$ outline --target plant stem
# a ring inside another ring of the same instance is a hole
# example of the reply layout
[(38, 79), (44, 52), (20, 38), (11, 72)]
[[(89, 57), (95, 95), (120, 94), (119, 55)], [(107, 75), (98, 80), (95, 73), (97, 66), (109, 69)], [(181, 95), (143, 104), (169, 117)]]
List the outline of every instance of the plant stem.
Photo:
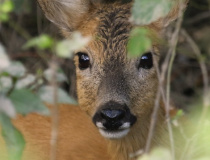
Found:
[(57, 75), (57, 70), (58, 66), (56, 61), (54, 60), (53, 59), (50, 65), (51, 68), (53, 72), (52, 85), (52, 86), (54, 90), (53, 94), (54, 98), (54, 102), (52, 110), (52, 122), (51, 139), (51, 145), (50, 160), (56, 160), (57, 156), (57, 145), (58, 133), (59, 121), (58, 104), (58, 97), (57, 92), (58, 92)]

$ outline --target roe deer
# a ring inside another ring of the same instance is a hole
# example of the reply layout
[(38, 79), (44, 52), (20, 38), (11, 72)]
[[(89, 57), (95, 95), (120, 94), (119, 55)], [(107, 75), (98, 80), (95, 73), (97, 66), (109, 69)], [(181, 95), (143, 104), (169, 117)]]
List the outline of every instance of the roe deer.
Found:
[[(75, 54), (75, 59), (79, 107), (67, 105), (60, 105), (59, 109), (60, 117), (58, 146), (57, 151), (57, 160), (129, 160), (129, 154), (145, 147), (149, 129), (151, 115), (153, 111), (154, 102), (156, 95), (158, 83), (157, 75), (153, 66), (154, 60), (159, 59), (158, 45), (154, 43), (151, 49), (156, 52), (153, 56), (150, 50), (142, 56), (134, 59), (127, 58), (127, 52), (126, 47), (129, 37), (129, 33), (134, 26), (130, 21), (132, 1), (124, 2), (116, 1), (106, 1), (94, 2), (90, 0), (38, 0), (40, 6), (48, 19), (57, 25), (60, 29), (65, 38), (71, 37), (71, 32), (76, 30), (81, 32), (83, 36), (91, 36), (92, 39), (87, 46)], [(51, 122), (50, 118), (41, 116), (36, 114), (31, 114), (25, 117), (20, 116), (13, 122), (23, 134), (27, 143), (23, 158), (24, 160), (28, 159), (45, 160), (49, 159), (50, 145), (50, 134)], [(178, 4), (169, 14), (146, 26), (153, 32), (160, 36), (162, 30), (172, 21), (176, 19), (178, 15)], [(160, 107), (158, 114), (158, 118), (152, 142), (152, 146), (162, 144), (161, 135), (165, 131), (164, 121), (164, 108)], [(0, 151), (5, 150), (4, 146)]]

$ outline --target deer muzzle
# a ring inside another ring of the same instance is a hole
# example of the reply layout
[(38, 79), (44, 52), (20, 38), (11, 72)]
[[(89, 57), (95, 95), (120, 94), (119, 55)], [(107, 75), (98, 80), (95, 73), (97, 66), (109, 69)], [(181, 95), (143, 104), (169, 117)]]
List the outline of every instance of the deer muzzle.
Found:
[(100, 134), (106, 138), (113, 139), (118, 139), (123, 137), (127, 135), (129, 131), (131, 126), (136, 122), (137, 118), (132, 114), (131, 114), (130, 110), (126, 104), (122, 104), (112, 101), (109, 102), (105, 104), (100, 107), (99, 108), (93, 117), (93, 122), (99, 130)]

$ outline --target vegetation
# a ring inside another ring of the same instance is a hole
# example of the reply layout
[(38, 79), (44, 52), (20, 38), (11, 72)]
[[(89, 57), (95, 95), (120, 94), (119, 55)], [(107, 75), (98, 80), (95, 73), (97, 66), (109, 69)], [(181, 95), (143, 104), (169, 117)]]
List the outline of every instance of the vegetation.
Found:
[[(46, 28), (50, 28), (48, 22), (41, 18), (40, 10), (36, 6), (35, 2), (24, 0), (0, 0), (0, 122), (3, 135), (7, 145), (11, 160), (20, 160), (25, 144), (24, 138), (18, 130), (12, 125), (11, 120), (19, 114), (26, 115), (32, 112), (36, 112), (43, 115), (49, 115), (50, 113), (42, 101), (56, 105), (58, 103), (76, 103), (73, 86), (74, 82), (68, 80), (70, 70), (71, 77), (74, 77), (73, 68), (61, 70), (62, 66), (73, 57), (73, 52), (88, 43), (90, 37), (82, 37), (80, 33), (75, 32), (70, 40), (60, 40), (60, 36), (49, 34)], [(210, 146), (210, 136), (208, 135), (210, 128), (208, 109), (210, 105), (209, 99), (210, 95), (209, 81), (210, 61), (210, 50), (208, 44), (210, 40), (208, 35), (210, 22), (205, 22), (210, 16), (210, 0), (204, 0), (201, 5), (198, 0), (192, 0), (189, 5), (189, 10), (184, 17), (181, 7), (180, 12), (180, 17), (175, 23), (175, 27), (170, 27), (167, 36), (169, 43), (165, 46), (163, 50), (167, 50), (163, 56), (163, 63), (159, 68), (156, 64), (156, 67), (159, 78), (159, 89), (157, 95), (157, 100), (163, 97), (166, 108), (168, 119), (169, 115), (170, 104), (169, 106), (170, 97), (174, 97), (174, 102), (181, 110), (176, 113), (174, 117), (167, 121), (170, 139), (170, 147), (166, 149), (164, 148), (157, 148), (148, 154), (144, 154), (139, 160), (154, 160), (163, 159), (172, 160), (176, 159), (174, 152), (174, 135), (172, 129), (173, 127), (177, 129), (182, 139), (186, 141), (183, 145), (183, 152), (180, 156), (180, 159), (189, 159), (200, 160), (208, 159), (209, 155), (208, 150)], [(146, 25), (167, 14), (173, 5), (170, 0), (135, 0), (131, 19), (133, 23), (140, 25)], [(130, 57), (139, 56), (150, 48), (153, 40), (149, 35), (149, 31), (145, 28), (137, 28), (132, 29), (130, 40), (127, 47)], [(190, 123), (184, 124), (180, 123), (185, 111), (192, 112), (193, 108), (197, 108), (194, 116), (189, 116)], [(151, 130), (145, 150), (133, 154), (130, 156), (138, 156), (143, 153), (148, 153), (153, 128), (155, 124), (151, 124)], [(71, 94), (67, 93), (63, 84), (70, 86)], [(153, 118), (155, 123), (156, 112), (154, 108)], [(196, 68), (192, 74), (190, 67)], [(162, 81), (166, 78), (166, 86)], [(144, 10), (139, 10), (139, 8), (144, 8)], [(139, 45), (139, 41), (144, 42)], [(182, 79), (187, 79), (184, 83)], [(153, 107), (158, 109), (158, 105)], [(160, 43), (166, 44), (165, 41)], [(37, 8), (38, 12), (34, 12)], [(197, 11), (194, 12), (195, 7)]]

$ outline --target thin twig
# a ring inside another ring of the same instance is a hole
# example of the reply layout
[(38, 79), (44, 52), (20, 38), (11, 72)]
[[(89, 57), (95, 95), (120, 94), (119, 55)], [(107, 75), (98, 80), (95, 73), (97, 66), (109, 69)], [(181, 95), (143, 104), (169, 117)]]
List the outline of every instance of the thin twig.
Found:
[(186, 22), (187, 25), (191, 25), (205, 19), (210, 18), (210, 11), (205, 11), (207, 12), (204, 12), (195, 16), (187, 21)]
[(170, 90), (171, 74), (172, 68), (176, 53), (176, 47), (178, 42), (178, 38), (181, 27), (183, 20), (183, 13), (184, 5), (185, 4), (181, 3), (179, 11), (179, 17), (177, 21), (175, 30), (172, 36), (172, 38), (170, 42), (170, 46), (171, 46), (169, 50), (170, 54), (171, 54), (171, 58), (169, 62), (167, 76), (166, 94), (166, 103), (165, 107), (166, 111), (166, 120), (169, 133), (170, 142), (172, 155), (173, 160), (175, 160), (175, 154), (174, 141), (172, 127), (170, 121)]
[(42, 18), (40, 10), (40, 9), (37, 5), (36, 11), (37, 9), (37, 30), (39, 34), (41, 34), (42, 28), (42, 23), (41, 22)]
[[(152, 138), (154, 133), (154, 129), (157, 117), (157, 113), (159, 108), (161, 94), (166, 108), (166, 117), (167, 125), (169, 132), (170, 141), (172, 154), (173, 159), (175, 159), (175, 153), (173, 135), (172, 128), (170, 122), (170, 113), (169, 115), (170, 108), (169, 104), (170, 96), (170, 83), (168, 83), (167, 87), (167, 91), (166, 96), (165, 96), (163, 84), (165, 76), (165, 74), (168, 68), (169, 68), (168, 73), (168, 82), (170, 82), (170, 78), (172, 66), (174, 60), (175, 54), (175, 50), (177, 45), (179, 32), (180, 30), (183, 19), (183, 6), (185, 5), (181, 5), (179, 11), (179, 18), (176, 25), (176, 29), (172, 36), (172, 40), (170, 42), (171, 46), (166, 57), (164, 62), (162, 66), (162, 72), (161, 74), (157, 64), (155, 65), (157, 74), (159, 81), (159, 85), (155, 101), (155, 106), (152, 115), (149, 132), (146, 145), (145, 151), (146, 153), (149, 151), (151, 143)], [(170, 59), (170, 55), (172, 55), (171, 58), (172, 59)]]
[(198, 60), (201, 70), (203, 78), (203, 108), (200, 119), (198, 123), (197, 130), (198, 132), (195, 133), (195, 138), (191, 142), (188, 155), (187, 156), (189, 160), (193, 155), (193, 149), (196, 145), (196, 143), (198, 140), (198, 135), (202, 125), (201, 125), (203, 121), (206, 117), (209, 109), (209, 105), (210, 105), (208, 93), (209, 87), (208, 73), (207, 68), (205, 64), (204, 58), (202, 56), (201, 52), (199, 48), (192, 38), (191, 37), (187, 32), (186, 30), (182, 29), (182, 33), (186, 38), (187, 42), (189, 43), (195, 54)]
[(187, 42), (189, 43), (195, 54), (199, 63), (201, 70), (203, 78), (203, 109), (201, 117), (202, 121), (206, 116), (206, 114), (209, 108), (209, 106), (210, 104), (208, 95), (209, 85), (208, 73), (206, 65), (204, 60), (206, 60), (203, 57), (199, 48), (195, 42), (187, 32), (186, 30), (182, 29), (181, 32), (186, 38)]
[(26, 40), (27, 40), (31, 39), (31, 35), (25, 30), (17, 23), (13, 22), (15, 21), (9, 20), (11, 21), (8, 21), (9, 26), (12, 28)]
[(51, 139), (51, 145), (50, 160), (56, 160), (57, 154), (57, 146), (58, 132), (59, 122), (58, 105), (58, 97), (57, 93), (58, 89), (57, 78), (57, 70), (58, 66), (56, 61), (54, 60), (53, 60), (50, 65), (50, 66), (53, 72), (52, 81), (52, 83), (51, 81), (53, 88), (53, 98), (54, 102), (52, 110), (52, 122)]

